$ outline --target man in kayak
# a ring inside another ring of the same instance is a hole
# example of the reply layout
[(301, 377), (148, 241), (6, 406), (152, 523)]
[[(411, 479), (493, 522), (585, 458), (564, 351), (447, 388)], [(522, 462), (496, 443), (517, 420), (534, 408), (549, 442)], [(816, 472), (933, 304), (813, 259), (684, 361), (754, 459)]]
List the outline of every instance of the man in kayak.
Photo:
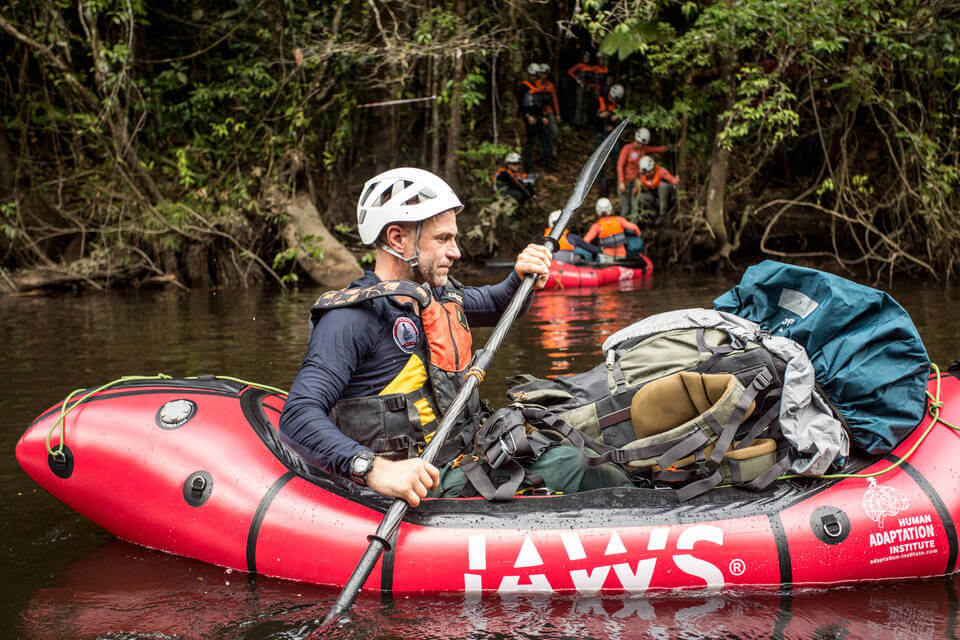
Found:
[[(292, 386), (280, 420), (281, 437), (308, 463), (366, 485), (384, 495), (404, 499), (413, 507), (428, 495), (457, 495), (466, 482), (463, 472), (452, 464), (472, 448), (473, 434), (484, 411), (475, 392), (436, 459), (437, 467), (417, 457), (462, 386), (473, 352), (469, 325), (492, 326), (499, 320), (527, 273), (538, 275), (537, 289), (545, 285), (551, 255), (542, 245), (530, 244), (518, 255), (514, 270), (501, 284), (465, 288), (447, 275), (459, 256), (456, 216), (464, 207), (446, 182), (429, 172), (412, 168), (397, 168), (378, 175), (365, 184), (358, 203), (358, 227), (363, 243), (376, 246), (376, 265), (345, 290), (325, 293), (311, 310), (311, 335), (305, 358)], [(630, 486), (629, 477), (615, 465), (589, 467), (581, 461), (578, 448), (553, 445), (528, 470), (541, 476), (552, 491), (572, 492), (604, 486)]]
[(583, 239), (586, 243), (591, 243), (596, 239), (605, 254), (618, 258), (626, 257), (628, 252), (628, 232), (640, 240), (641, 233), (639, 227), (621, 216), (614, 216), (611, 201), (607, 198), (598, 198), (596, 205), (597, 221), (592, 225)]

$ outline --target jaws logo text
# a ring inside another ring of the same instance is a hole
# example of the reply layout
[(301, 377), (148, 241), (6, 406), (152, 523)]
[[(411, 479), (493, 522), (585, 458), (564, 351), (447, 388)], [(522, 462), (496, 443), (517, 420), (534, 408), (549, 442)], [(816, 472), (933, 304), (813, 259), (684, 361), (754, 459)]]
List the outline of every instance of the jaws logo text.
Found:
[[(525, 535), (512, 569), (522, 569), (511, 576), (502, 571), (496, 590), (501, 593), (552, 593), (561, 580), (566, 583), (566, 572), (575, 590), (582, 594), (594, 594), (602, 590), (612, 572), (619, 584), (612, 583), (606, 588), (615, 590), (619, 587), (631, 594), (644, 594), (651, 583), (658, 561), (672, 563), (666, 571), (672, 571), (674, 566), (685, 574), (703, 580), (705, 589), (723, 588), (725, 580), (719, 568), (711, 563), (684, 552), (693, 550), (695, 544), (702, 542), (723, 546), (723, 529), (707, 525), (696, 525), (684, 529), (676, 539), (676, 553), (666, 552), (670, 526), (651, 529), (646, 548), (646, 552), (660, 552), (633, 562), (636, 550), (630, 555), (616, 531), (612, 532), (602, 556), (591, 563), (577, 532), (569, 531), (558, 534), (566, 555), (546, 564), (531, 536)], [(477, 592), (492, 589), (498, 576), (487, 568), (487, 535), (472, 535), (468, 540), (469, 573), (464, 574), (465, 592)], [(566, 569), (560, 574), (556, 567), (574, 563), (579, 566), (593, 564), (587, 568)], [(547, 572), (553, 577), (554, 585), (549, 581)]]

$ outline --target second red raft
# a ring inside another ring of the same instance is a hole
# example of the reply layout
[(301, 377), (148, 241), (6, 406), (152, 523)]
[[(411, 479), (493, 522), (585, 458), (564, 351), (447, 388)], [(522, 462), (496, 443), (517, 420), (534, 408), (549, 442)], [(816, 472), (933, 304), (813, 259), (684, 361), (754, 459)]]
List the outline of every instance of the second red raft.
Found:
[(622, 281), (639, 280), (648, 277), (652, 274), (653, 267), (651, 261), (643, 253), (625, 260), (617, 260), (612, 263), (597, 263), (571, 264), (555, 260), (551, 262), (549, 277), (545, 288), (566, 288), (591, 287)]

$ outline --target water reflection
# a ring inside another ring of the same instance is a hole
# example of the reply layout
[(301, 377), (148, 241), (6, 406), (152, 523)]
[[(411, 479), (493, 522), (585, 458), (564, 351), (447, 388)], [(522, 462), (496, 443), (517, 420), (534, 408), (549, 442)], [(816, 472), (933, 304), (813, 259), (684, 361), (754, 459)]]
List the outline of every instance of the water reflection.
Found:
[[(358, 599), (349, 621), (321, 634), (325, 638), (361, 638), (404, 637), (420, 640), (447, 638), (518, 638), (550, 640), (564, 638), (867, 638), (875, 639), (955, 637), (958, 619), (956, 580), (944, 580), (782, 593), (691, 593), (646, 598), (513, 595), (403, 597), (388, 601), (365, 595)], [(35, 591), (17, 623), (24, 639), (163, 638), (320, 638), (318, 627), (338, 593), (330, 589), (248, 575), (114, 541), (94, 549), (59, 573), (51, 585)]]
[(524, 320), (539, 336), (538, 340), (543, 350), (542, 355), (549, 359), (550, 371), (548, 377), (573, 373), (571, 367), (574, 356), (595, 355), (599, 341), (623, 327), (625, 318), (635, 320), (644, 315), (642, 310), (636, 309), (636, 316), (625, 309), (625, 300), (631, 292), (652, 289), (652, 282), (650, 278), (638, 281), (624, 281), (603, 287), (544, 291), (538, 294)]

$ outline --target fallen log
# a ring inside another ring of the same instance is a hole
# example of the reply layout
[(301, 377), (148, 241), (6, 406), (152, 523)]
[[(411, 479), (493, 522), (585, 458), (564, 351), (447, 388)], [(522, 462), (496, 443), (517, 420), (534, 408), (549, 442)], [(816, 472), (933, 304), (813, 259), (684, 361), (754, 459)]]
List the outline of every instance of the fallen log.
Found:
[[(300, 194), (291, 201), (286, 210), (289, 220), (282, 230), (281, 234), (287, 247), (297, 249), (297, 262), (315, 283), (331, 288), (342, 288), (362, 275), (362, 270), (354, 256), (337, 240), (320, 219), (319, 213), (307, 194)], [(322, 257), (318, 259), (313, 256), (315, 246), (322, 250)]]

